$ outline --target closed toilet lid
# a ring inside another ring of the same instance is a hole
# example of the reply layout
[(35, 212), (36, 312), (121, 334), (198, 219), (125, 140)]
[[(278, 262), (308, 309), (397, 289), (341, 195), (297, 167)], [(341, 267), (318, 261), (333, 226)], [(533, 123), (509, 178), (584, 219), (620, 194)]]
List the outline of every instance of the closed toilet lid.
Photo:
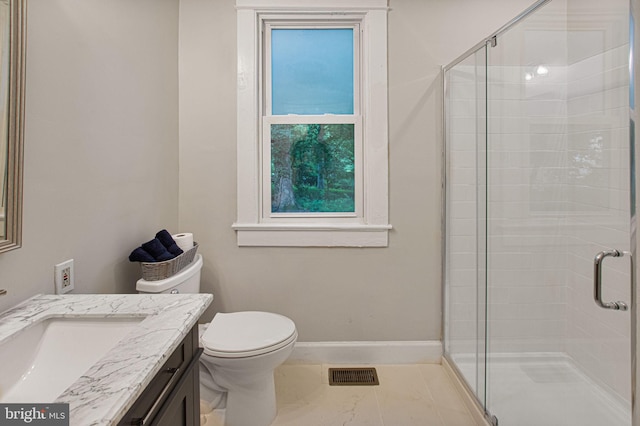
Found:
[(245, 312), (223, 313), (216, 314), (200, 340), (205, 354), (221, 357), (239, 357), (254, 356), (273, 351), (290, 343), (297, 338), (297, 334), (294, 322), (290, 319), (278, 314), (264, 312), (249, 311)]

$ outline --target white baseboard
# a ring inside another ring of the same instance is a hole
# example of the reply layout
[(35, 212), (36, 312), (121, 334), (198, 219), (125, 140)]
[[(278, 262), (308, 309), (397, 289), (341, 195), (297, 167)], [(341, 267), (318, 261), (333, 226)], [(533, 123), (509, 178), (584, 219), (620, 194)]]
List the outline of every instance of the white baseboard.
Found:
[(442, 341), (352, 341), (350, 342), (296, 342), (293, 352), (286, 363), (291, 364), (407, 364), (430, 363), (440, 363), (442, 356)]

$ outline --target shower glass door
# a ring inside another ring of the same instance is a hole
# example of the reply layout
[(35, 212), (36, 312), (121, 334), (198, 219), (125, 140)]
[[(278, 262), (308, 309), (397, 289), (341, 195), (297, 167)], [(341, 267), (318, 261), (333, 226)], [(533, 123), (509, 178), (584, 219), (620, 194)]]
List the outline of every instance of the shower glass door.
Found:
[[(628, 1), (589, 2), (569, 0), (553, 1), (497, 36), (497, 45), (487, 49), (487, 107), (486, 258), (487, 326), (485, 407), (503, 426), (554, 425), (630, 425), (630, 358), (630, 312), (600, 308), (593, 300), (594, 258), (602, 250), (630, 251), (628, 68)], [(602, 276), (603, 300), (630, 302), (630, 258), (624, 256), (606, 259)]]
[[(601, 301), (631, 303), (630, 191), (631, 167), (629, 119), (629, 4), (627, 0), (588, 1), (582, 0), (553, 0), (541, 2), (445, 69), (445, 191), (445, 358), (483, 405), (488, 418), (502, 426), (614, 426), (631, 425), (631, 316), (629, 310), (605, 309), (594, 300), (594, 258), (601, 259)], [(625, 255), (602, 258), (603, 252)]]
[(446, 118), (447, 138), (447, 148), (445, 152), (446, 176), (446, 208), (448, 213), (446, 218), (445, 267), (445, 287), (447, 304), (445, 319), (445, 350), (453, 359), (454, 366), (463, 377), (473, 393), (484, 403), (485, 387), (486, 305), (486, 129), (487, 90), (486, 79), (486, 46), (482, 46), (447, 72), (447, 92), (445, 96), (449, 113)]

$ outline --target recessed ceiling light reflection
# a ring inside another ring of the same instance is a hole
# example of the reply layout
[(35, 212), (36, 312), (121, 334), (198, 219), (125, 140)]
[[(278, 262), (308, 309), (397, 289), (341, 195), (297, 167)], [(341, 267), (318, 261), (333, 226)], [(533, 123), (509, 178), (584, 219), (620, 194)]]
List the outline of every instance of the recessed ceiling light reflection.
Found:
[(532, 73), (528, 72), (526, 73), (525, 74), (525, 80), (527, 81), (531, 81), (534, 77)]
[(546, 75), (549, 73), (549, 69), (546, 66), (540, 65), (536, 68), (536, 74), (537, 74), (541, 76)]

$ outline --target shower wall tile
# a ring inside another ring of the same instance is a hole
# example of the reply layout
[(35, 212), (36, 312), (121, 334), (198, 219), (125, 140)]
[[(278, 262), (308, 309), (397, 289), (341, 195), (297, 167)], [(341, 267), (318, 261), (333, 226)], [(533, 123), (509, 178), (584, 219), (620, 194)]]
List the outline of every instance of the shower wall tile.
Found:
[(492, 202), (517, 202), (522, 203), (528, 200), (529, 185), (520, 184), (512, 184), (502, 185), (499, 191), (490, 191), (489, 196), (489, 200)]
[(529, 99), (543, 100), (544, 99), (558, 100), (562, 101), (566, 100), (567, 90), (567, 86), (564, 77), (564, 72), (561, 76), (556, 73), (556, 77), (553, 82), (548, 80), (541, 82), (528, 82), (524, 84), (520, 84), (520, 98), (524, 96)]
[(566, 155), (567, 137), (566, 71), (561, 67), (553, 67), (545, 78), (527, 82), (523, 75), (529, 70), (523, 67), (490, 67), (489, 143), (489, 224), (490, 246), (489, 267), (490, 339), (492, 352), (545, 351), (564, 351), (563, 339), (566, 335), (566, 279), (568, 261), (565, 252), (565, 240), (556, 213), (568, 210), (568, 195), (566, 185), (568, 160)]
[[(543, 280), (541, 282), (509, 288), (509, 292), (508, 303), (566, 303), (566, 287), (558, 285), (544, 285)], [(561, 318), (547, 318), (552, 319), (561, 320)]]
[(477, 317), (475, 310), (469, 308), (468, 304), (458, 303), (454, 303), (452, 306), (452, 314), (457, 320), (464, 321), (474, 321)]
[(478, 130), (477, 128), (478, 124), (477, 120), (475, 116), (468, 117), (459, 117), (455, 118), (455, 122), (452, 121), (451, 126), (455, 128), (457, 134), (476, 134)]
[(556, 168), (556, 170), (564, 172), (565, 173), (554, 175), (552, 180), (547, 183), (562, 183), (561, 178), (564, 178), (568, 161), (566, 156), (556, 151), (533, 151), (529, 153), (529, 167), (535, 170), (539, 170), (541, 168), (547, 169)]
[[(450, 90), (454, 90), (466, 87), (467, 86), (475, 87), (475, 75), (477, 67), (473, 65), (468, 65), (460, 64), (454, 68), (450, 70), (449, 75), (450, 86), (449, 87)], [(472, 91), (462, 98), (464, 99), (472, 99), (474, 96)]]
[(531, 99), (542, 100), (562, 100), (566, 99), (567, 87), (564, 79), (557, 78), (552, 81), (548, 80), (543, 83), (531, 83), (527, 82), (526, 87), (522, 80), (511, 83), (500, 81), (489, 82), (487, 90), (492, 99), (503, 100), (507, 101), (512, 100), (522, 101), (523, 97)]
[(507, 167), (496, 168), (492, 168), (488, 170), (488, 176), (489, 182), (505, 182), (514, 183), (529, 184), (526, 182), (529, 182), (530, 170), (523, 168), (518, 168), (506, 166)]
[[(490, 117), (488, 121), (489, 123), (489, 132), (491, 135), (498, 134), (553, 134), (562, 134), (566, 132), (567, 125), (564, 117), (539, 117), (536, 121), (524, 116), (509, 117), (509, 119), (499, 117), (493, 111), (489, 110)], [(491, 137), (489, 143), (491, 146)]]
[(533, 256), (529, 253), (510, 253), (506, 252), (501, 254), (498, 256), (491, 256), (489, 263), (492, 270), (497, 271), (499, 270), (510, 275), (514, 272), (509, 271), (511, 270), (532, 269), (534, 265), (533, 262)]
[(490, 343), (490, 349), (491, 353), (496, 354), (508, 353), (512, 354), (521, 353), (529, 353), (533, 354), (538, 353), (545, 353), (562, 352), (564, 349), (564, 337), (554, 337), (546, 336), (543, 338), (536, 338), (528, 337), (525, 339), (493, 339)]
[(453, 201), (450, 203), (451, 209), (451, 217), (454, 219), (475, 219), (476, 215), (476, 203), (473, 201)]
[(602, 385), (613, 390), (622, 400), (630, 388), (630, 376), (628, 372), (629, 360), (628, 352), (624, 349), (628, 344), (629, 337), (601, 323), (596, 325), (584, 312), (572, 312), (583, 322), (572, 324), (570, 332), (573, 338), (568, 341), (568, 350), (575, 361), (587, 372), (590, 377)]
[(462, 291), (467, 291), (475, 300), (476, 288), (475, 284), (477, 276), (476, 272), (475, 263), (472, 265), (466, 265), (466, 269), (462, 267), (457, 267), (450, 272), (449, 279), (450, 285), (454, 287), (460, 287)]
[(502, 118), (509, 117), (521, 117), (525, 118), (538, 117), (555, 117), (559, 115), (566, 115), (567, 104), (565, 100), (561, 99), (536, 99), (529, 100), (517, 99), (512, 100), (496, 99), (489, 101), (489, 109), (490, 115), (494, 117), (498, 116)]
[(492, 135), (491, 140), (490, 138), (488, 149), (490, 153), (496, 152), (509, 151), (526, 151), (526, 148), (529, 144), (523, 139), (528, 135), (508, 134), (502, 134), (498, 135)]
[[(531, 281), (535, 284), (545, 285), (545, 283), (556, 283), (559, 278), (565, 278), (557, 272), (566, 267), (566, 254), (559, 252), (530, 252), (510, 253), (506, 252), (496, 256), (490, 256), (490, 266), (493, 271), (492, 278), (499, 280), (498, 270), (511, 279), (515, 271), (527, 271), (527, 273), (532, 275)], [(519, 282), (527, 282), (528, 280), (519, 280)]]
[(505, 339), (515, 339), (522, 340), (523, 336), (533, 339), (556, 338), (563, 338), (565, 335), (566, 322), (562, 320), (533, 320), (511, 319), (507, 321), (492, 321), (489, 313), (488, 333), (491, 337), (491, 341), (494, 342)]
[(605, 93), (601, 92), (596, 93), (591, 93), (573, 98), (568, 103), (568, 108), (571, 112), (573, 116), (578, 116), (590, 114), (597, 111), (604, 111), (605, 107)]
[[(477, 135), (474, 133), (454, 133), (449, 139), (449, 143), (451, 151), (461, 151), (474, 152), (476, 148), (477, 142)], [(455, 168), (459, 168), (460, 166), (456, 164)]]
[[(599, 247), (601, 248), (592, 254), (594, 256), (599, 251), (605, 248), (614, 248), (618, 247), (622, 250), (628, 250), (629, 242), (629, 230), (622, 230), (618, 229), (614, 226), (609, 226), (605, 221), (609, 219), (607, 216), (600, 216), (600, 222), (595, 219), (590, 223), (585, 223), (581, 226), (572, 227), (568, 235), (577, 239), (577, 241), (594, 244), (594, 247)], [(621, 219), (615, 220), (610, 219), (610, 224), (614, 225)], [(628, 209), (626, 213), (628, 214)]]
[(467, 169), (475, 169), (476, 165), (476, 156), (475, 152), (471, 151), (459, 151), (455, 153), (455, 157), (456, 167)]
[(496, 82), (490, 82), (487, 86), (487, 90), (491, 95), (493, 99), (516, 100), (520, 100), (522, 96), (522, 86), (519, 81), (514, 83)]
[(575, 79), (570, 77), (568, 84), (568, 99), (573, 99), (620, 87), (628, 86), (629, 82), (628, 65), (624, 64), (611, 69), (606, 70), (602, 68), (593, 68), (589, 69), (581, 63), (578, 63), (570, 66), (570, 76), (573, 75), (574, 70), (579, 70), (589, 74), (588, 77)]
[(464, 81), (459, 81), (462, 79), (459, 78), (455, 79), (451, 79), (449, 87), (449, 100), (463, 100), (467, 102), (470, 99), (474, 99), (476, 95), (478, 88), (475, 83), (469, 83), (468, 79)]
[(449, 258), (451, 263), (457, 265), (475, 265), (476, 260), (476, 256), (475, 252), (457, 252), (451, 249), (451, 253)]
[(451, 236), (448, 240), (447, 244), (449, 249), (453, 253), (475, 253), (477, 248), (476, 243), (476, 238), (469, 236)]
[(475, 183), (476, 179), (476, 170), (473, 168), (454, 168), (450, 170), (449, 179), (457, 185), (472, 185), (475, 189), (476, 187)]
[[(516, 201), (500, 201), (496, 202), (492, 202), (488, 209), (489, 210), (489, 214), (493, 221), (497, 221), (501, 219), (504, 221), (509, 221), (515, 219), (526, 219), (529, 213), (529, 208), (527, 204)], [(496, 186), (491, 186), (494, 191)]]
[(565, 117), (545, 117), (534, 120), (529, 120), (526, 127), (526, 131), (532, 134), (545, 134), (558, 136), (566, 134), (567, 130), (567, 123)]
[(536, 99), (525, 102), (525, 114), (529, 117), (551, 117), (559, 115), (566, 115), (567, 107), (566, 101), (562, 99), (542, 100)]
[(488, 110), (490, 114), (490, 117), (494, 117), (498, 116), (503, 117), (522, 117), (526, 115), (525, 109), (527, 105), (520, 99), (508, 100), (496, 99), (493, 93), (489, 93)]
[(451, 99), (449, 102), (449, 106), (450, 110), (449, 119), (454, 120), (459, 117), (466, 118), (475, 117), (476, 105), (469, 102), (463, 98), (460, 99)]
[[(466, 236), (475, 238), (476, 234), (476, 224), (477, 220), (474, 218), (472, 219), (449, 219), (448, 227), (450, 231), (448, 235), (455, 236)], [(455, 265), (456, 267), (459, 265)], [(453, 214), (453, 212), (450, 213)]]
[(503, 304), (492, 302), (491, 317), (492, 321), (513, 320), (548, 320), (548, 318), (560, 318), (566, 314), (566, 304), (549, 302), (539, 303), (503, 303)]
[(576, 96), (568, 101), (567, 107), (571, 112), (573, 116), (577, 116), (599, 112), (603, 112), (615, 108), (623, 108), (628, 107), (628, 86), (624, 84), (617, 87), (596, 93), (592, 93), (582, 96)]
[(567, 136), (564, 134), (533, 134), (529, 136), (529, 147), (530, 151), (552, 151), (561, 152), (566, 149), (567, 145)]
[(489, 287), (488, 290), (488, 298), (492, 304), (508, 304), (511, 299), (510, 296), (510, 287)]
[[(487, 77), (490, 87), (493, 87), (504, 84), (508, 85), (511, 84), (515, 84), (522, 85), (525, 78), (525, 74), (523, 68), (519, 66), (489, 66)], [(490, 98), (495, 99), (494, 92), (490, 91)], [(494, 58), (492, 62), (496, 62)]]
[(464, 288), (450, 287), (450, 295), (451, 299), (456, 301), (457, 303), (464, 304), (470, 304), (474, 303), (475, 299), (475, 294), (468, 291)]
[[(450, 324), (450, 335), (454, 337), (448, 343), (455, 346), (456, 344), (463, 345), (466, 349), (468, 346), (470, 352), (475, 350), (475, 344), (477, 337), (477, 329), (478, 323), (475, 319), (471, 320), (459, 320), (457, 319)], [(460, 351), (454, 351), (454, 353), (459, 352)]]
[[(578, 81), (590, 78), (594, 76), (594, 70), (599, 70), (603, 71), (611, 68), (613, 64), (609, 64), (609, 68), (605, 68), (606, 59), (604, 54), (597, 54), (570, 65), (569, 70), (570, 80), (569, 85), (571, 85), (571, 81)], [(621, 62), (617, 62), (615, 67), (619, 67)], [(571, 97), (576, 97), (574, 93)], [(613, 53), (611, 51), (609, 58)]]
[(597, 135), (602, 132), (606, 132), (613, 129), (621, 129), (628, 128), (628, 117), (624, 117), (628, 112), (628, 108), (615, 108), (604, 112), (598, 111), (574, 117), (568, 125), (569, 135), (592, 133), (592, 135)]

